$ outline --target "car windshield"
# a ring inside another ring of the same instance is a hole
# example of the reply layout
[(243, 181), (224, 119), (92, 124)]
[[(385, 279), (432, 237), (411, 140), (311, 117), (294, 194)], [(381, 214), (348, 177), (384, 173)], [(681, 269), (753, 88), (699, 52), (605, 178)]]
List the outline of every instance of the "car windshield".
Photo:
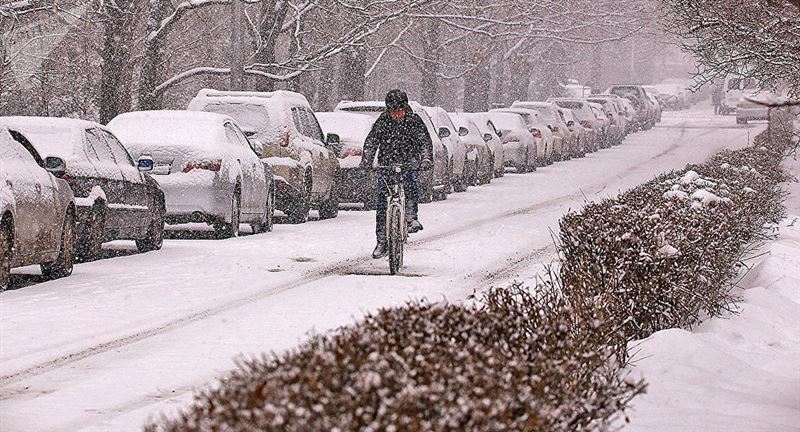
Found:
[(525, 128), (524, 122), (521, 116), (516, 114), (508, 113), (492, 113), (492, 120), (495, 126), (496, 127), (501, 130), (508, 131), (521, 128)]
[(204, 106), (203, 111), (227, 115), (233, 118), (241, 128), (243, 130), (249, 132), (262, 132), (270, 129), (270, 118), (268, 110), (265, 106), (261, 105), (246, 103), (215, 103)]

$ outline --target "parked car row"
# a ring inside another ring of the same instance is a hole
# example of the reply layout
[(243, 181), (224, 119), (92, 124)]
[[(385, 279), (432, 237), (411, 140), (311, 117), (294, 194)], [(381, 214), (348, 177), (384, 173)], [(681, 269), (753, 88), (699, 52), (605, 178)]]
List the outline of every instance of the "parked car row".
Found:
[[(40, 264), (45, 277), (69, 276), (75, 259), (88, 260), (99, 258), (104, 241), (133, 239), (141, 253), (161, 249), (166, 224), (207, 223), (222, 237), (235, 237), (244, 223), (255, 233), (272, 230), (276, 210), (291, 223), (305, 223), (312, 208), (318, 211), (320, 219), (335, 218), (342, 203), (362, 204), (365, 209), (375, 208), (375, 174), (359, 168), (365, 140), (376, 118), (386, 109), (383, 101), (340, 102), (333, 112), (315, 113), (304, 96), (293, 92), (238, 92), (203, 89), (183, 111), (164, 110), (123, 113), (105, 125), (75, 119), (36, 117), (0, 117), (0, 287), (6, 287), (11, 267)], [(421, 202), (446, 199), (449, 195), (503, 176), (509, 167), (519, 174), (621, 143), (628, 133), (651, 127), (661, 117), (656, 103), (641, 86), (613, 86), (604, 94), (583, 98), (556, 98), (545, 101), (517, 101), (510, 107), (479, 113), (455, 113), (411, 102), (412, 109), (422, 117), (433, 143), (433, 169), (422, 173)]]

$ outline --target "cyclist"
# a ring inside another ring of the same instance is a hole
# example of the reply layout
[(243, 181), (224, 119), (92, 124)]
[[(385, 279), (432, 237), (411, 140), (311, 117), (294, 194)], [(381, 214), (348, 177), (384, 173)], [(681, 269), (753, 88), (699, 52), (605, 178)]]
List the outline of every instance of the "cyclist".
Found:
[[(432, 167), (432, 141), (427, 129), (420, 116), (411, 110), (406, 93), (400, 90), (390, 90), (385, 97), (386, 109), (375, 122), (365, 141), (362, 160), (359, 168), (370, 171), (377, 151), (378, 164), (382, 166), (398, 164), (409, 165), (426, 171)], [(419, 172), (411, 170), (403, 173), (402, 180), (406, 198), (405, 210), (409, 233), (417, 232), (423, 229), (418, 217), (418, 205), (420, 185)], [(379, 175), (376, 187), (376, 230), (377, 244), (372, 255), (377, 260), (387, 255), (386, 222), (387, 197), (389, 193), (388, 187)]]

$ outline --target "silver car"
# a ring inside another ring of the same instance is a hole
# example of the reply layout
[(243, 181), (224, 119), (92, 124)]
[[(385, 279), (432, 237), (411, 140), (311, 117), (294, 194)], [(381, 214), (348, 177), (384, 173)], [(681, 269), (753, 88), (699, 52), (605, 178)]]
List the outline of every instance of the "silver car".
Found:
[(55, 177), (63, 174), (63, 169), (53, 157), (43, 160), (24, 137), (14, 136), (4, 126), (0, 131), (0, 291), (8, 287), (11, 268), (36, 264), (40, 264), (43, 275), (49, 278), (65, 277), (72, 274), (75, 245), (75, 206), (73, 193), (66, 182)]
[(119, 138), (135, 159), (150, 157), (153, 161), (152, 174), (164, 190), (167, 223), (205, 222), (213, 226), (221, 237), (238, 236), (240, 223), (250, 223), (255, 233), (271, 229), (274, 209), (274, 196), (269, 167), (259, 159), (261, 149), (258, 142), (250, 142), (231, 117), (215, 113), (180, 111), (146, 111), (121, 114), (109, 123), (109, 127)]

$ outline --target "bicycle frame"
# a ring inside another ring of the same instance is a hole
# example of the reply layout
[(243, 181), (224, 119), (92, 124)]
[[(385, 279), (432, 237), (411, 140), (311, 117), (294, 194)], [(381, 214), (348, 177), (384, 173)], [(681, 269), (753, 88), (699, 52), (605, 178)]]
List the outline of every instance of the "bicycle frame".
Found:
[(403, 246), (408, 236), (408, 229), (405, 217), (405, 193), (403, 185), (403, 173), (411, 169), (406, 169), (401, 165), (396, 165), (387, 167), (378, 167), (381, 179), (388, 191), (387, 197), (386, 220), (386, 235), (389, 259), (389, 264), (390, 274), (395, 275), (403, 266)]

